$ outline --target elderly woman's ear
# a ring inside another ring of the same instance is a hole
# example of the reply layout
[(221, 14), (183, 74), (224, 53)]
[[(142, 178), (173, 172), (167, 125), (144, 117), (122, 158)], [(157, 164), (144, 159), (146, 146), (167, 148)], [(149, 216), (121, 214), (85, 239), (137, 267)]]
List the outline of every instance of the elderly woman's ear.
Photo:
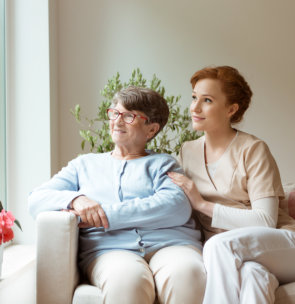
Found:
[(151, 123), (147, 125), (149, 126), (149, 128), (147, 134), (147, 140), (150, 140), (151, 139), (156, 135), (160, 128), (160, 124), (158, 123)]

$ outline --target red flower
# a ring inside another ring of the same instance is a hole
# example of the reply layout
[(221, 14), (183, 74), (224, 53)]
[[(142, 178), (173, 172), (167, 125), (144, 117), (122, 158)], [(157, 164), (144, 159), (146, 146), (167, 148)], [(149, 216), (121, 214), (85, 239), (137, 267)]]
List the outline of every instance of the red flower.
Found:
[(11, 229), (14, 223), (15, 219), (15, 218), (11, 212), (10, 211), (6, 212), (3, 208), (0, 213), (0, 245), (13, 239), (14, 235), (13, 230)]
[(7, 242), (13, 239), (14, 235), (14, 233), (12, 229), (8, 229), (6, 227), (3, 231), (2, 236), (0, 239), (0, 246), (2, 243), (2, 239), (4, 244), (6, 242)]

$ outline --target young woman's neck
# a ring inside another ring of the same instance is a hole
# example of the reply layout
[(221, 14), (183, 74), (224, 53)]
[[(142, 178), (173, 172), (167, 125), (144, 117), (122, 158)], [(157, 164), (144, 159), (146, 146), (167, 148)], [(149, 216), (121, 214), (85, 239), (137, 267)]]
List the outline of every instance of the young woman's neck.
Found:
[(217, 130), (213, 132), (205, 132), (205, 158), (207, 163), (211, 163), (217, 161), (222, 155), (226, 150), (228, 146), (232, 141), (236, 135), (237, 131), (231, 127), (223, 130)]
[(225, 143), (232, 140), (235, 136), (237, 132), (237, 130), (231, 127), (227, 127), (229, 128), (215, 130), (210, 132), (206, 132), (205, 130), (205, 135), (206, 143), (213, 147), (215, 146), (217, 147), (224, 144)]

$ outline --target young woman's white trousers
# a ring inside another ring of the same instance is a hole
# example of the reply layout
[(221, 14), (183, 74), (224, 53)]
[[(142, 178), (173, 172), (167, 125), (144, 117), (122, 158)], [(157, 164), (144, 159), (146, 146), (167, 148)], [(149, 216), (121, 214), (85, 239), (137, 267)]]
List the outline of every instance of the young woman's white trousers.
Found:
[(170, 246), (160, 250), (143, 258), (138, 255), (128, 251), (119, 250), (110, 252), (102, 255), (90, 264), (87, 272), (91, 284), (98, 286), (102, 291), (104, 304), (150, 304), (154, 303), (157, 292), (159, 303), (174, 304), (201, 304), (202, 302), (205, 289), (206, 279), (205, 269), (201, 253), (197, 249), (192, 246)]
[(204, 262), (207, 273), (207, 281), (204, 299), (204, 304), (236, 304), (240, 303), (263, 304), (274, 303), (275, 297), (274, 298), (275, 290), (279, 284), (293, 282), (295, 281), (295, 232), (286, 230), (262, 227), (249, 227), (245, 228), (241, 228), (218, 234), (209, 239), (204, 246), (203, 255)]

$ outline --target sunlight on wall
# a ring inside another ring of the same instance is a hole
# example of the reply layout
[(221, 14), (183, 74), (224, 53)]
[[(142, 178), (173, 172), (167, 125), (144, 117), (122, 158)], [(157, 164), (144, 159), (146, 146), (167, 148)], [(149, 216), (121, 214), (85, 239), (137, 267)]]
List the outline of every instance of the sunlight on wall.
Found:
[(23, 227), (23, 232), (16, 231), (15, 243), (33, 243), (35, 238), (35, 224), (27, 209), (27, 198), (31, 190), (43, 181), (49, 179), (51, 175), (50, 148), (50, 93), (49, 70), (49, 43), (48, 0), (12, 0), (7, 2), (7, 131), (7, 158), (8, 206)]

